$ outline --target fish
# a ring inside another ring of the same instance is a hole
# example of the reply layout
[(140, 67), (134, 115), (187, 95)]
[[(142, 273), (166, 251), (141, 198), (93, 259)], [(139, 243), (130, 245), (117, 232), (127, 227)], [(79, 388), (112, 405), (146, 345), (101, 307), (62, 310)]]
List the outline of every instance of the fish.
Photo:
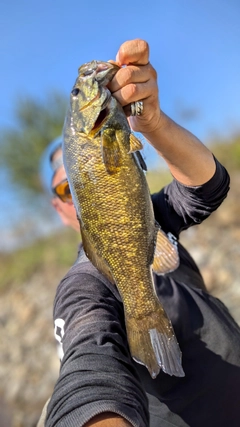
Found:
[(156, 293), (154, 282), (153, 272), (163, 275), (176, 269), (179, 265), (179, 258), (176, 240), (164, 232), (154, 218), (153, 206), (145, 172), (146, 166), (141, 152), (143, 145), (139, 138), (132, 132), (123, 109), (107, 87), (119, 68), (115, 63), (94, 60), (79, 67), (78, 75), (70, 95), (70, 101), (63, 128), (63, 155), (65, 168), (78, 218), (84, 251), (91, 262), (118, 290), (123, 303), (127, 338), (131, 355), (134, 360), (147, 368), (152, 378), (156, 378), (161, 369), (167, 374), (179, 377), (185, 376), (182, 365), (182, 354), (171, 323)]

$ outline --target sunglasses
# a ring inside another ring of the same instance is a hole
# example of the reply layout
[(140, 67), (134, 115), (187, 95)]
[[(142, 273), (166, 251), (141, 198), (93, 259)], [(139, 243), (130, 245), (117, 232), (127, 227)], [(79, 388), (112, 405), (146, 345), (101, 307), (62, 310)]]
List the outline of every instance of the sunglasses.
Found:
[(66, 203), (70, 201), (72, 201), (72, 197), (70, 191), (69, 185), (67, 179), (64, 179), (64, 180), (54, 187), (52, 189), (53, 194), (59, 198), (62, 202)]

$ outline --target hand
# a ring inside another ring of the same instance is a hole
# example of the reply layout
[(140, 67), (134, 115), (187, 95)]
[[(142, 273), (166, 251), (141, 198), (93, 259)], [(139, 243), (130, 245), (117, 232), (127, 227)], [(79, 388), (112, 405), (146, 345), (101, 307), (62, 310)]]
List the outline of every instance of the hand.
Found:
[[(155, 70), (149, 62), (149, 47), (146, 41), (137, 39), (123, 43), (120, 47), (116, 57), (116, 63), (121, 67), (108, 86), (114, 96), (124, 108), (132, 130), (137, 132), (141, 132), (149, 142), (166, 162), (172, 175), (183, 184), (193, 186), (202, 184), (206, 182), (213, 176), (216, 166), (212, 154), (209, 149), (202, 144), (195, 136), (174, 122), (160, 110), (158, 95), (157, 74)], [(141, 116), (130, 117), (130, 103), (143, 100), (143, 112)]]
[[(122, 68), (118, 71), (108, 86), (114, 96), (122, 105), (127, 116), (132, 130), (143, 133), (144, 134), (154, 132), (160, 124), (160, 115), (161, 115), (158, 96), (157, 74), (155, 70), (149, 62), (149, 47), (146, 41), (139, 39), (125, 42), (120, 47), (116, 57), (116, 61), (109, 62), (115, 62)], [(141, 116), (130, 116), (130, 104), (136, 101), (143, 101), (143, 112)]]

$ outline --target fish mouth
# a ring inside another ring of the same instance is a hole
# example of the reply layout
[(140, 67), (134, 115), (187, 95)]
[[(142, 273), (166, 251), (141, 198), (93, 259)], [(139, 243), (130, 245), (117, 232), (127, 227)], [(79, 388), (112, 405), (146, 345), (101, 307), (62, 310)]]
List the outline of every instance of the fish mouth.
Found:
[[(110, 101), (111, 95), (110, 93), (107, 93), (106, 99), (104, 101), (100, 112), (97, 118), (91, 131), (91, 133), (96, 134), (96, 133), (99, 129), (104, 121), (105, 121), (109, 114), (110, 109), (108, 107)], [(92, 99), (86, 104), (83, 107), (79, 109), (79, 112), (81, 112), (87, 108), (91, 107), (91, 105), (95, 103), (102, 95), (102, 90), (99, 90), (96, 96)]]
[(101, 111), (94, 125), (92, 130), (94, 130), (98, 128), (99, 128), (106, 118), (108, 116), (109, 112), (109, 108), (107, 107), (102, 110)]
[(101, 127), (104, 121), (105, 121), (109, 114), (109, 112), (108, 103), (107, 106), (101, 110), (100, 114), (98, 115), (97, 120), (96, 120), (91, 132), (93, 132), (95, 135)]
[[(111, 99), (111, 95), (112, 94), (108, 93), (102, 105), (101, 111), (100, 112), (93, 126), (91, 131), (91, 135), (96, 135), (102, 126), (102, 125), (107, 119), (109, 115), (110, 111), (109, 104)], [(100, 90), (95, 98), (95, 99), (91, 101), (91, 105), (96, 99), (99, 99), (101, 95), (101, 91)]]

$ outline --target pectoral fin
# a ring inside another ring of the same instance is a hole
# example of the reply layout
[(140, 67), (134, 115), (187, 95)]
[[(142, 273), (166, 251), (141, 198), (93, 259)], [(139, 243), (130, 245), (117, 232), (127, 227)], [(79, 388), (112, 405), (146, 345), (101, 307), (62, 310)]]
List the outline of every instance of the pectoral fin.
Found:
[(120, 147), (117, 140), (114, 129), (108, 129), (110, 128), (103, 130), (102, 135), (101, 133), (102, 141), (102, 155), (104, 164), (108, 173), (112, 174), (116, 173), (121, 165), (121, 154)]
[(143, 146), (140, 140), (132, 133), (131, 133), (129, 138), (130, 140), (130, 149), (129, 153), (136, 152), (134, 151), (139, 151), (143, 149)]
[(179, 257), (177, 245), (176, 240), (175, 242), (173, 238), (171, 242), (169, 238), (156, 222), (156, 229), (157, 235), (155, 248), (154, 259), (152, 266), (153, 271), (158, 275), (163, 275), (172, 271), (178, 268), (179, 264)]

